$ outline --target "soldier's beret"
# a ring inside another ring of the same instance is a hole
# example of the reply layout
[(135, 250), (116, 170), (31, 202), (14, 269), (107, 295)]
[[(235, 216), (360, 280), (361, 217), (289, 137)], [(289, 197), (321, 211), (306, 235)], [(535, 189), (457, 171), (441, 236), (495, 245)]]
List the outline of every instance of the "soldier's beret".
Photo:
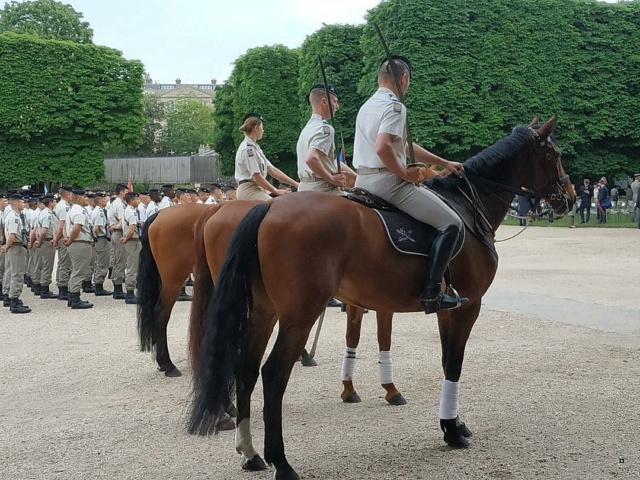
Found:
[(205, 188), (199, 188), (199, 192), (204, 193), (210, 193), (209, 189)]
[(174, 185), (172, 184), (164, 184), (163, 183), (162, 188), (174, 188)]
[(76, 189), (71, 192), (75, 195), (87, 196), (86, 195), (86, 190)]
[(14, 193), (10, 195), (9, 198), (10, 201), (23, 200), (23, 199), (22, 195), (15, 193)]
[(65, 185), (63, 185), (59, 187), (59, 191), (73, 192), (73, 188), (71, 186)]
[[(412, 67), (410, 62), (407, 57), (406, 57), (399, 55), (390, 55), (395, 64), (399, 63), (403, 64), (408, 70), (411, 77), (412, 74)], [(381, 61), (381, 66), (385, 64), (386, 61), (387, 63), (387, 59), (386, 57)], [(387, 71), (391, 71), (388, 65), (387, 66)]]

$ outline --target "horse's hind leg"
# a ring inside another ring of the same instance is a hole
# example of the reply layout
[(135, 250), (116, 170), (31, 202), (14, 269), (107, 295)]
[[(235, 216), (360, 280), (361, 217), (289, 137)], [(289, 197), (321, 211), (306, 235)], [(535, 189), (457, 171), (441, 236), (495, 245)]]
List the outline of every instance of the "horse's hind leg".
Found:
[(236, 366), (237, 417), (236, 422), (236, 451), (242, 455), (241, 466), (244, 470), (255, 471), (267, 469), (266, 464), (254, 448), (252, 439), (250, 423), (250, 401), (259, 374), (260, 364), (269, 339), (277, 320), (272, 308), (264, 308), (255, 301), (251, 317), (252, 317), (253, 332), (245, 362)]
[(358, 403), (362, 400), (357, 393), (353, 385), (353, 379), (355, 375), (356, 359), (356, 350), (360, 340), (362, 320), (364, 312), (363, 308), (351, 305), (347, 305), (346, 312), (347, 310), (346, 347), (344, 353), (341, 374), (343, 386), (343, 391), (341, 395), (342, 400), (347, 403)]
[(166, 280), (163, 284), (156, 312), (157, 315), (155, 325), (157, 342), (155, 346), (156, 350), (156, 361), (158, 366), (158, 370), (162, 372), (168, 377), (179, 377), (182, 375), (179, 369), (175, 366), (171, 360), (168, 347), (167, 332), (167, 328), (173, 307), (175, 303), (181, 287), (182, 281), (178, 283), (174, 281)]
[(472, 436), (471, 432), (460, 419), (458, 414), (459, 398), (459, 384), (464, 356), (464, 352), (469, 335), (481, 308), (481, 298), (473, 302), (469, 302), (461, 308), (453, 310), (443, 310), (438, 313), (438, 319), (442, 350), (442, 361), (445, 377), (443, 382), (439, 413), (440, 419), (440, 426), (444, 433), (444, 441), (453, 448), (466, 448), (469, 444), (468, 438)]
[(385, 400), (392, 405), (406, 405), (406, 400), (396, 387), (393, 381), (393, 365), (391, 351), (391, 340), (393, 313), (377, 312), (377, 332), (379, 348), (378, 371), (378, 378), (382, 386), (386, 391)]

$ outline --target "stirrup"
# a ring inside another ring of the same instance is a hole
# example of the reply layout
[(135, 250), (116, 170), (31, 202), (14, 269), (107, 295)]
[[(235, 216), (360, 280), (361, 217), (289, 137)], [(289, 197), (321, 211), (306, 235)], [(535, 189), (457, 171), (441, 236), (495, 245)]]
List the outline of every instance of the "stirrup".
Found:
[(436, 313), (438, 310), (445, 309), (449, 310), (458, 308), (469, 300), (467, 297), (461, 297), (456, 289), (451, 286), (448, 287), (452, 292), (454, 296), (451, 296), (440, 291), (432, 298), (422, 299), (422, 303), (426, 314)]

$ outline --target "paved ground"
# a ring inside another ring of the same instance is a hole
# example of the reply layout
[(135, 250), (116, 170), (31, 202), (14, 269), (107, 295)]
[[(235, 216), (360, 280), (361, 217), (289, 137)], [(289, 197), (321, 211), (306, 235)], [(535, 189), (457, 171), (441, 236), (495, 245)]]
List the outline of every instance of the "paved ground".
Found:
[[(363, 402), (355, 406), (341, 403), (339, 375), (344, 332), (344, 315), (333, 309), (326, 318), (317, 355), (319, 368), (296, 367), (285, 400), (285, 436), (288, 458), (304, 479), (640, 479), (640, 328), (639, 285), (640, 231), (629, 229), (591, 229), (531, 228), (515, 239), (499, 245), (501, 267), (467, 347), (461, 390), (461, 416), (475, 433), (471, 449), (453, 452), (444, 446), (437, 418), (441, 377), (437, 329), (432, 319), (416, 314), (398, 315), (394, 328), (395, 381), (410, 403), (403, 407), (387, 407), (376, 379), (377, 348), (372, 314), (367, 315), (360, 349), (356, 383)], [(93, 299), (97, 307), (87, 312), (68, 310), (61, 302), (36, 300), (28, 293), (24, 298), (35, 312), (22, 317), (0, 311), (0, 344), (3, 356), (0, 373), (0, 479), (270, 479), (273, 471), (252, 474), (240, 471), (231, 431), (206, 439), (189, 437), (181, 426), (191, 378), (168, 379), (156, 372), (148, 354), (137, 353), (134, 308), (106, 298)], [(178, 304), (170, 325), (170, 344), (175, 362), (188, 373), (185, 346), (188, 304)], [(257, 449), (262, 450), (261, 390), (255, 394), (253, 428)], [(505, 237), (518, 230), (514, 227), (501, 227), (497, 237)]]

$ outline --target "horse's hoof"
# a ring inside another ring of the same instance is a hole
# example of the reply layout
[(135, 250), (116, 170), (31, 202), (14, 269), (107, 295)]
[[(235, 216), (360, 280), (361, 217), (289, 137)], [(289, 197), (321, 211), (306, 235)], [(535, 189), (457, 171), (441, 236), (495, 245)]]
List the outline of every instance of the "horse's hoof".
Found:
[(236, 427), (235, 422), (231, 417), (227, 416), (226, 415), (223, 419), (218, 421), (216, 425), (216, 429), (219, 431), (224, 431), (235, 430)]
[(174, 366), (169, 370), (165, 370), (165, 376), (173, 378), (181, 377), (182, 375), (181, 371), (176, 367)]
[(387, 399), (387, 401), (390, 405), (399, 406), (405, 405), (408, 404), (406, 400), (400, 392), (392, 397)]
[(252, 458), (250, 459), (243, 455), (241, 461), (240, 465), (243, 470), (252, 471), (259, 471), (266, 470), (267, 466), (263, 459), (257, 454)]
[(470, 444), (470, 443), (464, 433), (471, 433), (465, 426), (459, 427), (457, 423), (458, 419), (450, 419), (444, 420), (440, 419), (440, 426), (444, 433), (444, 441), (449, 447), (458, 449), (461, 448), (467, 448)]
[(278, 469), (274, 472), (274, 476), (275, 480), (300, 480), (300, 478), (298, 474), (292, 469), (284, 473), (279, 473)]
[(305, 349), (302, 354), (300, 358), (301, 363), (303, 366), (310, 367), (314, 367), (318, 365), (316, 361), (309, 354)]
[(342, 398), (343, 402), (348, 403), (360, 403), (361, 399), (358, 394), (354, 391), (347, 396)]
[(464, 422), (462, 422), (457, 416), (456, 421), (456, 425), (460, 434), (467, 438), (469, 438), (473, 436), (473, 434), (469, 429)]

